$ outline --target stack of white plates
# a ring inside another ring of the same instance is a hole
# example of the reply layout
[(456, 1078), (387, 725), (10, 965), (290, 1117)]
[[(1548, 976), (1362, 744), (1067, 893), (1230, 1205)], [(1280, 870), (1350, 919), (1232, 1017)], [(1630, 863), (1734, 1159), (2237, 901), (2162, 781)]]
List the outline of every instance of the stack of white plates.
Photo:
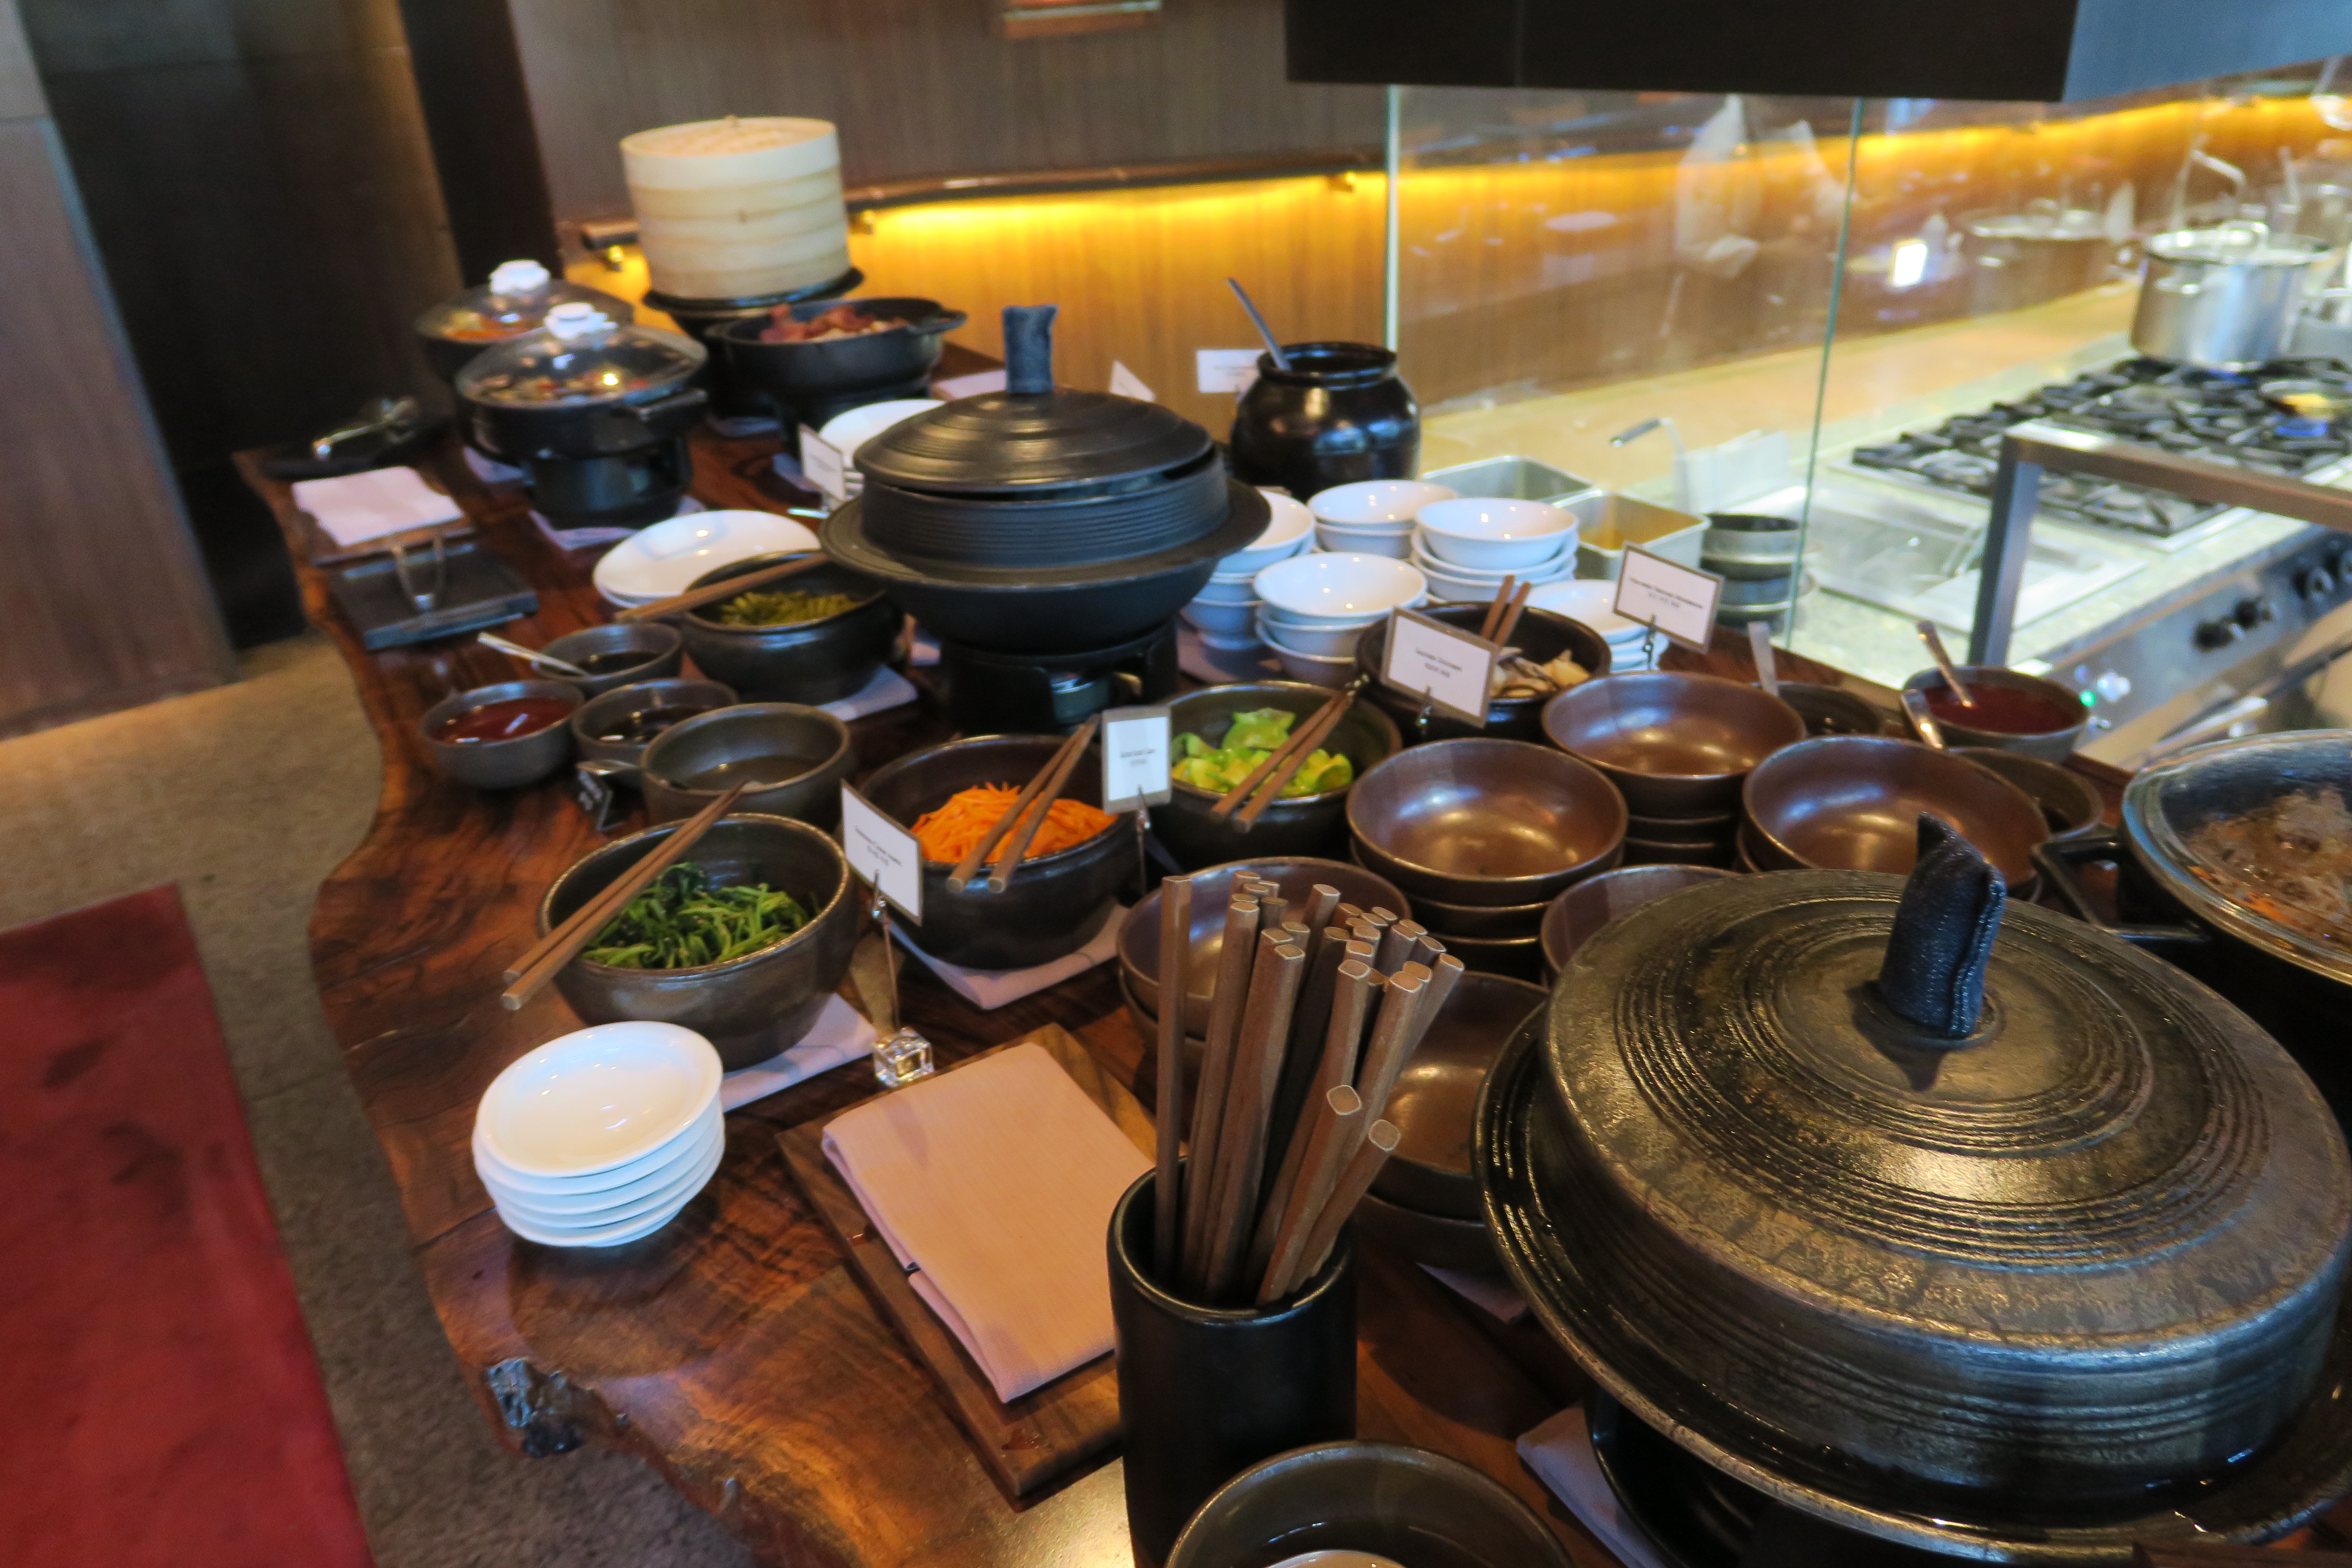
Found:
[(1578, 525), (1575, 514), (1546, 502), (1502, 499), (1467, 498), (1430, 504), (1417, 512), (1409, 559), (1426, 575), (1433, 596), (1442, 601), (1490, 600), (1507, 575), (1522, 584), (1549, 584), (1570, 578), (1575, 567)]
[(1571, 580), (1536, 589), (1529, 597), (1528, 607), (1546, 610), (1576, 620), (1601, 635), (1611, 649), (1611, 673), (1629, 673), (1654, 668), (1655, 654), (1666, 645), (1662, 634), (1656, 637), (1646, 658), (1642, 651), (1649, 630), (1639, 623), (1617, 616), (1612, 607), (1618, 584), (1612, 580)]
[(1222, 559), (1202, 594), (1181, 612), (1211, 647), (1239, 651), (1259, 647), (1255, 620), (1260, 603), (1254, 584), (1257, 573), (1268, 564), (1307, 552), (1313, 546), (1311, 513), (1305, 505), (1278, 490), (1262, 489), (1273, 511), (1268, 525), (1249, 547)]
[(1428, 602), (1427, 585), (1421, 573), (1410, 564), (1381, 555), (1355, 552), (1326, 552), (1300, 556), (1267, 566), (1256, 576), (1258, 633), (1293, 678), (1336, 688), (1352, 678), (1356, 644), (1361, 632), (1398, 607), (1416, 607)]
[(720, 1059), (709, 1043), (693, 1031), (664, 1023), (625, 1022), (583, 1029), (536, 1047), (506, 1068), (486, 1090), (478, 1107), (472, 1145), (477, 1170), (507, 1227), (527, 1239), (552, 1247), (606, 1247), (643, 1238), (669, 1222), (709, 1182), (724, 1149)]
[(1457, 492), (1445, 486), (1414, 480), (1390, 479), (1354, 482), (1322, 490), (1309, 499), (1318, 546), (1325, 551), (1370, 554), (1403, 559), (1409, 554), (1415, 513), (1423, 507), (1454, 499)]
[(816, 534), (798, 521), (762, 510), (730, 510), (697, 512), (652, 524), (615, 545), (596, 563), (592, 582), (607, 601), (620, 607), (630, 607), (684, 592), (702, 574), (734, 562), (766, 553), (813, 551), (819, 547)]

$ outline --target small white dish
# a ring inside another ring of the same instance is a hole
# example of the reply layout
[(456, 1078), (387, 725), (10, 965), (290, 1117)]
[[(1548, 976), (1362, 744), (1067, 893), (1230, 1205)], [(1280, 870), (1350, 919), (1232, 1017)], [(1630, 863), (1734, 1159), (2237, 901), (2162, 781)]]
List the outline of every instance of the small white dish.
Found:
[(1246, 634), (1231, 636), (1201, 630), (1197, 631), (1198, 639), (1204, 647), (1223, 652), (1241, 653), (1261, 649), (1265, 645), (1254, 629)]
[[(1457, 602), (1465, 599), (1492, 600), (1501, 586), (1500, 580), (1492, 581), (1464, 579), (1431, 569), (1423, 568), (1433, 596)], [(1538, 587), (1568, 577), (1568, 563), (1562, 563), (1559, 566), (1539, 569), (1519, 578), (1519, 584)]]
[(1259, 601), (1255, 574), (1236, 580), (1222, 581), (1213, 578), (1205, 584), (1193, 602), (1229, 605), (1254, 605)]
[[(663, 1148), (650, 1168), (624, 1182), (600, 1186), (584, 1186), (509, 1173), (486, 1152), (478, 1136), (473, 1142), (477, 1173), (495, 1197), (513, 1200), (523, 1211), (552, 1216), (569, 1214), (585, 1215), (629, 1205), (667, 1188), (715, 1142), (724, 1142), (723, 1117), (714, 1105), (713, 1112), (683, 1136)], [(608, 1172), (588, 1180), (602, 1182)]]
[(1261, 610), (1257, 622), (1258, 635), (1269, 644), (1298, 653), (1328, 658), (1351, 657), (1363, 632), (1377, 621), (1338, 626), (1313, 626), (1275, 622)]
[(509, 1230), (528, 1240), (552, 1247), (611, 1247), (643, 1238), (666, 1226), (707, 1184), (719, 1167), (723, 1147), (696, 1167), (692, 1183), (681, 1198), (638, 1217), (604, 1226), (583, 1228), (554, 1226), (501, 1207), (498, 1210), (501, 1221)]
[(856, 452), (863, 444), (898, 424), (945, 405), (938, 400), (926, 398), (891, 399), (850, 409), (826, 422), (818, 431), (819, 437), (854, 465)]
[(1404, 559), (1410, 552), (1412, 536), (1410, 529), (1393, 532), (1371, 533), (1358, 531), (1339, 531), (1318, 523), (1316, 532), (1317, 543), (1324, 552), (1369, 553), (1393, 559)]
[(1256, 579), (1257, 595), (1270, 605), (1298, 617), (1331, 621), (1360, 620), (1420, 599), (1429, 587), (1421, 572), (1405, 562), (1363, 552), (1347, 552), (1305, 555), (1276, 563), (1262, 570)]
[(478, 1120), (470, 1143), (478, 1173), (487, 1184), (537, 1196), (591, 1195), (637, 1184), (676, 1166), (686, 1152), (724, 1121), (717, 1102), (698, 1123), (659, 1147), (618, 1166), (582, 1175), (555, 1177), (521, 1173), (505, 1164), (487, 1147)]
[(815, 532), (796, 521), (763, 511), (730, 510), (696, 512), (650, 525), (612, 547), (598, 562), (591, 577), (596, 588), (609, 600), (627, 606), (685, 592), (695, 579), (723, 565), (764, 553), (815, 551), (820, 545)]
[(1273, 513), (1267, 526), (1247, 548), (1221, 559), (1216, 571), (1217, 576), (1253, 572), (1281, 559), (1288, 558), (1308, 547), (1314, 522), (1313, 515), (1304, 504), (1283, 493), (1260, 488)]
[(1251, 632), (1259, 608), (1258, 601), (1253, 600), (1245, 604), (1230, 604), (1199, 601), (1189, 604), (1180, 612), (1185, 620), (1200, 630), (1226, 637), (1241, 636)]
[(1269, 639), (1267, 646), (1290, 678), (1328, 688), (1343, 687), (1353, 678), (1356, 667), (1353, 657), (1324, 657), (1303, 653)]
[(1478, 568), (1466, 566), (1432, 552), (1423, 541), (1416, 540), (1407, 559), (1425, 573), (1435, 571), (1460, 579), (1500, 583), (1507, 575), (1527, 582), (1532, 574), (1557, 568), (1566, 568), (1571, 565), (1571, 540), (1563, 540), (1561, 546), (1545, 557), (1508, 568)]
[(719, 1140), (698, 1143), (684, 1162), (668, 1169), (667, 1181), (651, 1191), (600, 1208), (578, 1209), (551, 1206), (531, 1201), (528, 1194), (491, 1188), (494, 1202), (503, 1215), (510, 1214), (544, 1230), (562, 1232), (598, 1230), (630, 1224), (664, 1209), (673, 1213), (703, 1186), (723, 1156), (723, 1135)]
[(1539, 501), (1501, 499), (1474, 498), (1442, 501), (1422, 508), (1415, 515), (1419, 536), (1427, 551), (1450, 563), (1485, 570), (1511, 571), (1553, 559), (1562, 551), (1572, 547), (1577, 532), (1577, 518), (1567, 510)]
[(1307, 503), (1317, 519), (1339, 525), (1408, 521), (1424, 506), (1454, 499), (1459, 493), (1445, 486), (1411, 479), (1383, 479), (1354, 482), (1327, 489), (1309, 498)]
[(476, 1120), (486, 1147), (501, 1165), (525, 1175), (564, 1178), (614, 1170), (653, 1153), (691, 1128), (717, 1100), (723, 1073), (717, 1052), (702, 1036), (675, 1025), (634, 1020), (594, 1026), (558, 1037), (527, 1053), (500, 1072), (482, 1096)]
[(1530, 595), (1528, 605), (1572, 618), (1591, 628), (1612, 644), (1638, 641), (1645, 629), (1638, 623), (1618, 616), (1612, 608), (1618, 584), (1612, 581), (1591, 579), (1574, 579), (1543, 586)]

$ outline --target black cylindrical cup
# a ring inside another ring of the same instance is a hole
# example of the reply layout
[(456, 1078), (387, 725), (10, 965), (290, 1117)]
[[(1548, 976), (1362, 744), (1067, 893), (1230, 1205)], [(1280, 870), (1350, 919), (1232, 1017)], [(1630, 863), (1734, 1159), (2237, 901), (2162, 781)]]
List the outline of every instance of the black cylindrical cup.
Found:
[(1223, 1482), (1261, 1460), (1294, 1447), (1353, 1436), (1356, 1418), (1356, 1328), (1352, 1226), (1343, 1231), (1328, 1265), (1299, 1291), (1265, 1310), (1220, 1310), (1184, 1301), (1162, 1288), (1151, 1271), (1154, 1175), (1147, 1172), (1124, 1194), (1110, 1220), (1108, 1252), (1129, 1523), (1139, 1560), (1161, 1563), (1190, 1516)]

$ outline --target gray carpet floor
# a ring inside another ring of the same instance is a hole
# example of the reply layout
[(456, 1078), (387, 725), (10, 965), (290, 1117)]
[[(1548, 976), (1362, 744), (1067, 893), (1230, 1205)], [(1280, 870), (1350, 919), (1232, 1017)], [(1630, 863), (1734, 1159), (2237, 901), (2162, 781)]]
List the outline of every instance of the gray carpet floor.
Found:
[(749, 1563), (749, 1554), (635, 1459), (591, 1452), (527, 1461), (499, 1448), (464, 1385), (407, 1250), (391, 1178), (337, 1057), (311, 983), (305, 931), (319, 882), (362, 837), (378, 798), (379, 754), (339, 655), (315, 634), (251, 651), (237, 684), (0, 743), (0, 838), (11, 846), (9, 875), (0, 880), (0, 928), (164, 883), (178, 885), (203, 954), (257, 1151), (380, 1568), (625, 1564), (688, 1568)]

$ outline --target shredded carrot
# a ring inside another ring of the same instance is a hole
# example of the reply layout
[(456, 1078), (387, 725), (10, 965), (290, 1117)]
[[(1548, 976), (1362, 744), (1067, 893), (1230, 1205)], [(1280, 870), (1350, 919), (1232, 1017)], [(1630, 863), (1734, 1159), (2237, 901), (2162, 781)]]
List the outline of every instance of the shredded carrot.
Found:
[[(1012, 807), (1021, 792), (1016, 786), (980, 785), (959, 792), (940, 808), (919, 818), (913, 830), (926, 860), (952, 864), (959, 863)], [(1115, 818), (1101, 810), (1068, 797), (1054, 800), (1025, 853), (1024, 860), (1054, 853), (1082, 844), (1113, 825)]]

